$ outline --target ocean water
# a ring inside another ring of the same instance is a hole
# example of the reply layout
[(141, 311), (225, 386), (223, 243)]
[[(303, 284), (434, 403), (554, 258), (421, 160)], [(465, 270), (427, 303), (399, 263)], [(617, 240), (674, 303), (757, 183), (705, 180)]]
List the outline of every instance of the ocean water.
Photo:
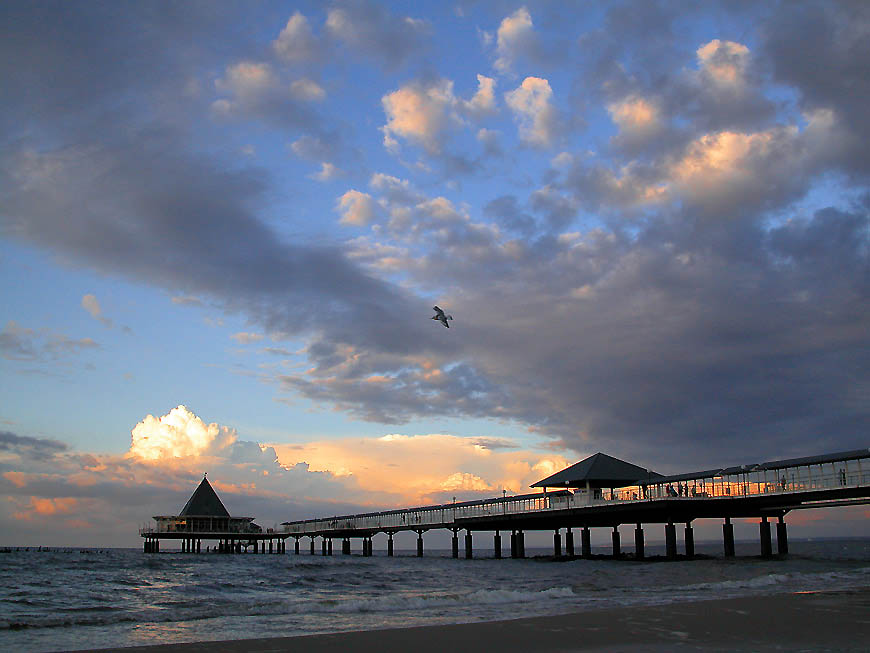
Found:
[[(448, 551), (428, 551), (421, 560), (411, 551), (400, 551), (391, 559), (378, 550), (373, 557), (303, 555), (231, 555), (166, 553), (147, 555), (136, 549), (107, 549), (6, 550), (0, 553), (0, 650), (49, 651), (263, 637), (507, 619), (613, 607), (629, 610), (642, 605), (807, 591), (846, 591), (870, 588), (870, 539), (792, 540), (788, 559), (763, 560), (756, 557), (758, 542), (738, 542), (737, 559), (721, 558), (721, 543), (696, 543), (696, 552), (714, 557), (694, 561), (650, 562), (595, 560), (555, 561), (546, 557), (550, 551), (527, 549), (527, 560), (481, 558), (453, 560)], [(663, 554), (659, 547), (647, 545), (648, 555)]]

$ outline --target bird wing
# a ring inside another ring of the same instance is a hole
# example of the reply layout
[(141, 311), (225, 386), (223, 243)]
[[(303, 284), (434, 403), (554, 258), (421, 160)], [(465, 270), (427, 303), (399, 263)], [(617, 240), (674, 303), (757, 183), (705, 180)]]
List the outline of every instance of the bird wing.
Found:
[(439, 317), (444, 315), (444, 311), (439, 307), (434, 305), (433, 310), (435, 310)]

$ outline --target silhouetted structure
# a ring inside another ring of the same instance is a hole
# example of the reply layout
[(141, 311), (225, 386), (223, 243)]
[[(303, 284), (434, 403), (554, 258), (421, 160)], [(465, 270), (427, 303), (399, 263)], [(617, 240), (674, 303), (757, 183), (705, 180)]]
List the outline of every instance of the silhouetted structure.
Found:
[(253, 517), (232, 517), (205, 476), (177, 516), (153, 516), (156, 526), (140, 529), (140, 535), (145, 538), (144, 551), (150, 553), (160, 552), (160, 539), (181, 540), (181, 549), (183, 553), (202, 552), (202, 539), (219, 541), (215, 551), (223, 553), (247, 552), (249, 546), (256, 554), (258, 547), (265, 553), (266, 540), (269, 540), (269, 553), (274, 552), (277, 541), (277, 552), (284, 552), (284, 536), (269, 529), (264, 533), (262, 528), (253, 521)]

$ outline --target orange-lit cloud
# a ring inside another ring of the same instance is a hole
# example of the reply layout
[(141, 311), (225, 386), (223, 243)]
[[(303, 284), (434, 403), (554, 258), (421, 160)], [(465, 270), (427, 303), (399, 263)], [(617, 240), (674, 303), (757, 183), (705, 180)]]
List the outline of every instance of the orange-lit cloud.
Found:
[(557, 114), (553, 101), (553, 92), (547, 79), (532, 77), (526, 77), (520, 86), (505, 95), (506, 102), (513, 112), (518, 123), (520, 137), (527, 144), (538, 147), (548, 147), (555, 138), (557, 129)]
[(715, 39), (697, 49), (696, 53), (702, 73), (707, 76), (715, 83), (719, 85), (737, 86), (743, 83), (746, 69), (748, 65), (750, 51), (747, 47), (739, 43)]
[(479, 438), (465, 438), (443, 434), (416, 435), (412, 436), (393, 434), (378, 438), (366, 438), (311, 442), (301, 445), (273, 445), (282, 464), (308, 463), (312, 471), (328, 471), (338, 476), (352, 476), (362, 492), (392, 492), (406, 504), (423, 503), (450, 492), (482, 492), (497, 496), (503, 488), (512, 493), (528, 492), (530, 484), (568, 465), (568, 461), (561, 456), (509, 449), (509, 443)]
[(31, 520), (40, 517), (72, 513), (77, 507), (79, 502), (78, 499), (69, 497), (51, 498), (34, 497), (30, 498), (29, 506), (13, 514), (16, 519), (27, 520)]

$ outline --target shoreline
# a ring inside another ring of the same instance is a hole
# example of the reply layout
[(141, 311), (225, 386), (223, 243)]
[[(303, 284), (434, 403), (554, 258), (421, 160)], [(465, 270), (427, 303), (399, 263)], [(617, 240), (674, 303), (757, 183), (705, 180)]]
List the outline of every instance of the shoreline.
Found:
[(304, 650), (333, 653), (361, 650), (395, 650), (412, 649), (416, 653), (443, 653), (447, 651), (592, 651), (646, 651), (707, 650), (711, 651), (808, 650), (866, 651), (870, 635), (870, 587), (859, 590), (811, 592), (675, 603), (665, 605), (593, 610), (558, 615), (472, 623), (292, 636), (287, 637), (166, 644), (93, 650), (126, 653), (238, 653), (247, 652), (274, 653)]

